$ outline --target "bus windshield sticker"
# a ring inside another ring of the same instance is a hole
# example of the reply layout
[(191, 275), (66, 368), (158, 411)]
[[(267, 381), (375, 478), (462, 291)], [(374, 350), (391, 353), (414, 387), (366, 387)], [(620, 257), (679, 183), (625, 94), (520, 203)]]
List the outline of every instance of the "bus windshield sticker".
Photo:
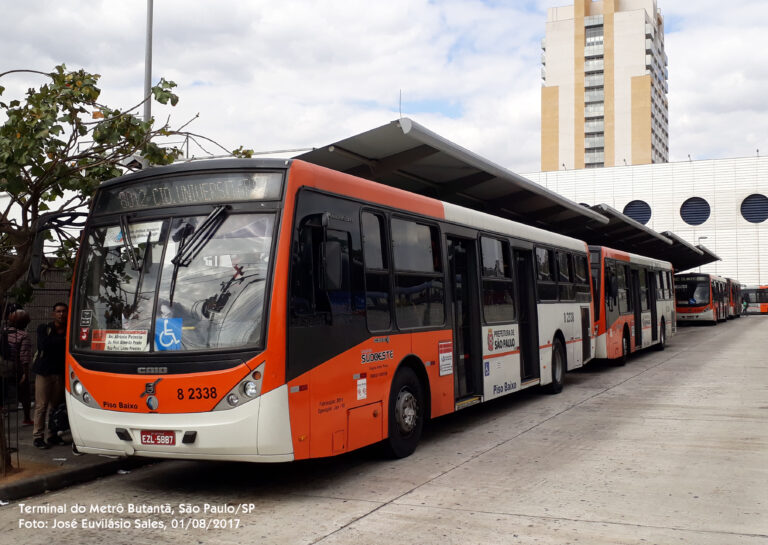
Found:
[(444, 341), (438, 343), (439, 363), (439, 375), (442, 376), (453, 374), (453, 345), (452, 341)]
[(80, 316), (80, 326), (82, 327), (86, 327), (91, 325), (92, 315), (92, 310), (89, 310), (85, 309), (87, 310), (82, 310)]
[(181, 343), (183, 324), (183, 318), (160, 318), (156, 320), (155, 335), (155, 346), (156, 350), (164, 351), (177, 350), (181, 350)]
[(125, 352), (140, 352), (149, 350), (147, 330), (94, 330), (92, 340), (92, 350), (99, 350)]
[[(153, 222), (130, 224), (129, 229), (130, 239), (137, 242), (146, 242), (149, 235), (149, 242), (156, 242), (160, 240), (162, 221)], [(117, 247), (123, 245), (123, 234), (120, 226), (113, 226), (107, 228), (104, 244), (104, 247), (109, 248)]]

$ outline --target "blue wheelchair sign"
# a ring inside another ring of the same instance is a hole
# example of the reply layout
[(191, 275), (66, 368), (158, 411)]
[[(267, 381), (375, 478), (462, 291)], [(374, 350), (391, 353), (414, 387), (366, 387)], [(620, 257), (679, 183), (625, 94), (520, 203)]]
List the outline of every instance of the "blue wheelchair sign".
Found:
[(182, 318), (161, 318), (156, 320), (155, 335), (155, 344), (156, 350), (181, 350)]

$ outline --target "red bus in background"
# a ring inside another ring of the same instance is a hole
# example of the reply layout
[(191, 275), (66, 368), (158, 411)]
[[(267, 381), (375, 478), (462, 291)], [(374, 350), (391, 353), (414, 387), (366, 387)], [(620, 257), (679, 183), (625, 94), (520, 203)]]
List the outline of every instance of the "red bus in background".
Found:
[(768, 286), (763, 286), (744, 286), (741, 292), (742, 294), (742, 299), (747, 301), (748, 305), (745, 314), (768, 314)]
[(676, 311), (678, 323), (687, 322), (705, 322), (715, 325), (719, 322), (727, 320), (728, 312), (728, 295), (726, 287), (726, 279), (717, 275), (697, 273), (675, 274)]
[(635, 351), (655, 345), (659, 350), (663, 350), (667, 340), (674, 330), (673, 270), (671, 263), (600, 246), (589, 246), (594, 291), (595, 311), (596, 358), (616, 359), (622, 364), (626, 363), (628, 356)]

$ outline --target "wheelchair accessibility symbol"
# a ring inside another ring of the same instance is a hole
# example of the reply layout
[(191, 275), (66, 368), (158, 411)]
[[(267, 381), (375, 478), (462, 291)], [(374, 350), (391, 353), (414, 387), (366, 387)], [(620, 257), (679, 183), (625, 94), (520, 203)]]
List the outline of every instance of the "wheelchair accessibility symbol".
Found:
[(157, 320), (155, 330), (155, 346), (157, 350), (181, 350), (181, 345), (182, 323), (182, 318), (161, 318)]

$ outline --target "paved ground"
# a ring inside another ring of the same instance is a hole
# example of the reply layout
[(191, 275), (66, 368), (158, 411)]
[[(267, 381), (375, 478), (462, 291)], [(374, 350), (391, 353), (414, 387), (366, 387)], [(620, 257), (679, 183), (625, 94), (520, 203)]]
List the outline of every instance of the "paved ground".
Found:
[[(11, 543), (155, 543), (316, 543), (339, 545), (422, 543), (449, 544), (497, 543), (668, 544), (724, 545), (768, 543), (768, 355), (765, 348), (768, 317), (751, 316), (714, 327), (683, 327), (664, 352), (646, 352), (621, 368), (597, 364), (567, 376), (565, 391), (556, 397), (525, 392), (434, 421), (416, 454), (399, 461), (382, 460), (373, 448), (327, 460), (273, 466), (198, 462), (166, 462), (0, 507), (0, 544)], [(159, 510), (167, 504), (171, 514), (131, 515), (126, 511), (146, 507)], [(128, 523), (129, 529), (82, 528), (84, 518), (90, 525)], [(81, 524), (74, 530), (53, 529), (53, 520)], [(209, 507), (238, 509), (237, 514), (205, 514)], [(66, 514), (23, 512), (22, 510), (63, 508)], [(21, 519), (40, 523), (44, 528), (20, 528)], [(124, 514), (100, 514), (91, 511), (117, 508), (124, 508)], [(73, 505), (82, 505), (89, 513), (74, 516)], [(202, 512), (191, 516), (181, 512), (186, 505)], [(166, 529), (136, 527), (153, 523)]]

